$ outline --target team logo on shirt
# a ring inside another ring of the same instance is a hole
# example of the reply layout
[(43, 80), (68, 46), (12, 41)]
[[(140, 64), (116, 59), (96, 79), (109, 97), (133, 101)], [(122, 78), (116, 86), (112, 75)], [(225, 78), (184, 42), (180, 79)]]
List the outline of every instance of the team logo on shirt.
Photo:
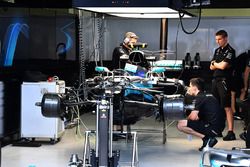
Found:
[(232, 53), (228, 53), (226, 57), (228, 59), (232, 59)]

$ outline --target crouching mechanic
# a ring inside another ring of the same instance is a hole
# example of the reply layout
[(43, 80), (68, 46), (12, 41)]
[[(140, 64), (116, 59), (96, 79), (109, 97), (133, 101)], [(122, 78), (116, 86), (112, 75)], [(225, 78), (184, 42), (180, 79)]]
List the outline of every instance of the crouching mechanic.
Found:
[(204, 80), (200, 78), (191, 78), (189, 86), (187, 92), (188, 95), (193, 97), (194, 99), (195, 105), (195, 109), (191, 111), (189, 115), (187, 116), (187, 120), (179, 120), (177, 126), (178, 130), (183, 132), (189, 134), (193, 135), (202, 139), (203, 143), (201, 147), (200, 146), (199, 151), (202, 151), (204, 147), (208, 144), (209, 147), (213, 147), (218, 141), (215, 137), (220, 135), (224, 129), (225, 125), (225, 113), (219, 104), (216, 98), (211, 95), (206, 95), (204, 92)]

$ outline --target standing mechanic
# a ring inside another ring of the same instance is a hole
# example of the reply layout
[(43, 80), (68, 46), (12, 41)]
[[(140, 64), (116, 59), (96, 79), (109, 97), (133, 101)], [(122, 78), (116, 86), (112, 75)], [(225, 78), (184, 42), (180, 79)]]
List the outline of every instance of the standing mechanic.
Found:
[(242, 103), (244, 107), (240, 107), (240, 111), (241, 115), (244, 115), (244, 124), (245, 122), (244, 132), (239, 135), (241, 139), (246, 140), (247, 140), (247, 130), (248, 132), (248, 147), (246, 148), (250, 148), (250, 113), (250, 109), (249, 107), (250, 103), (248, 93), (249, 83), (250, 65), (250, 51), (244, 54), (246, 54), (245, 62), (240, 65), (244, 64), (246, 66), (243, 66), (244, 70), (243, 75), (243, 87), (241, 90), (240, 98), (240, 102)]
[(204, 147), (205, 147), (208, 143), (209, 147), (213, 147), (217, 142), (216, 136), (222, 132), (225, 126), (225, 114), (222, 109), (216, 98), (211, 95), (210, 96), (205, 94), (204, 91), (204, 80), (199, 78), (191, 78), (187, 93), (189, 96), (193, 96), (195, 101), (195, 109), (191, 111), (187, 118), (187, 120), (179, 120), (178, 122), (177, 129), (185, 133), (193, 135), (202, 139), (203, 143), (199, 150), (202, 151)]
[(247, 52), (242, 53), (237, 57), (236, 57), (234, 65), (233, 79), (232, 84), (232, 93), (231, 91), (232, 99), (232, 105), (231, 105), (234, 115), (235, 118), (239, 119), (243, 118), (243, 115), (240, 106), (238, 111), (236, 108), (236, 99), (239, 94), (239, 96), (241, 101), (245, 100), (246, 98), (247, 93), (248, 89), (250, 62), (250, 51)]
[[(126, 32), (124, 36), (123, 42), (117, 47), (113, 50), (112, 61), (112, 70), (117, 69), (124, 69), (125, 65), (129, 58), (129, 54), (131, 53), (133, 48), (130, 47), (137, 43), (139, 37), (133, 32)], [(126, 138), (126, 135), (123, 134), (123, 126), (125, 121), (124, 119), (123, 106), (121, 103), (122, 99), (120, 94), (116, 94), (114, 100), (113, 105), (114, 103), (114, 114), (113, 116), (114, 120), (113, 125), (114, 123), (114, 130), (119, 131), (121, 131), (120, 135), (115, 133), (113, 136), (113, 140), (116, 140)]]
[(137, 43), (137, 41), (139, 37), (133, 32), (126, 32), (125, 35), (123, 42), (120, 46), (116, 47), (113, 51), (112, 60), (112, 68), (115, 69), (123, 69), (125, 66), (125, 61), (121, 62), (121, 59), (128, 60), (129, 56), (129, 55), (132, 50), (131, 46), (133, 46), (133, 44)]
[(232, 75), (233, 67), (233, 63), (235, 59), (235, 50), (229, 45), (228, 40), (228, 35), (226, 31), (224, 30), (219, 30), (215, 35), (216, 42), (219, 46), (215, 51), (214, 56), (212, 60), (210, 65), (210, 69), (214, 71), (213, 75), (212, 88), (212, 93), (219, 101), (220, 105), (224, 108), (226, 115), (228, 130), (228, 131), (227, 135), (223, 137), (223, 140), (226, 141), (234, 140), (236, 139), (233, 129), (234, 131), (233, 113), (231, 107), (231, 91), (230, 87)]
[(249, 86), (249, 81), (250, 65), (250, 51), (249, 49), (247, 54), (248, 56), (246, 63), (246, 66), (244, 71), (243, 78), (244, 82), (244, 86), (242, 90), (241, 91), (240, 100), (242, 100), (246, 99)]

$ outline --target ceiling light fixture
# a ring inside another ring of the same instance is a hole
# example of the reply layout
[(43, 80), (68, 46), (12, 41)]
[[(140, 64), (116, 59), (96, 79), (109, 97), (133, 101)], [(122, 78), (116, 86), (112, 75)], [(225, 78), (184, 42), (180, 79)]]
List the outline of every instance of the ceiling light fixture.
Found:
[[(167, 7), (77, 7), (80, 9), (95, 12), (99, 13), (103, 13), (111, 15), (120, 17), (137, 18), (178, 18), (179, 16), (178, 11)], [(190, 16), (186, 14), (185, 13), (184, 18), (188, 18), (192, 16)]]
[[(113, 15), (119, 17), (134, 18), (179, 18), (179, 14), (177, 13), (157, 13), (159, 14), (153, 13), (142, 13), (138, 14), (140, 13), (136, 14), (116, 14), (113, 13), (109, 15)], [(189, 18), (192, 16), (184, 15), (184, 18)]]

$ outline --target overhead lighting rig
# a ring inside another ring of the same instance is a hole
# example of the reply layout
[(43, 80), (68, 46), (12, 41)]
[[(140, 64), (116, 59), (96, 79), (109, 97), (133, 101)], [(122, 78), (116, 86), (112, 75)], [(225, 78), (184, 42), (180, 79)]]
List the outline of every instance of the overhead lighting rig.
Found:
[[(86, 0), (84, 1), (77, 0), (73, 1), (73, 6), (79, 9), (90, 11), (98, 13), (104, 13), (110, 15), (121, 17), (136, 18), (178, 18), (179, 16), (179, 11), (183, 8), (183, 4), (181, 0), (158, 0), (154, 1), (136, 0), (108, 0), (104, 1), (94, 0)], [(186, 13), (183, 17), (192, 17)]]
[[(103, 13), (110, 15), (121, 17), (134, 18), (178, 18), (179, 16), (179, 12), (176, 10), (166, 7), (79, 7), (79, 9), (90, 11), (92, 12)], [(188, 18), (192, 16), (185, 14), (184, 14), (185, 15), (182, 17)]]

